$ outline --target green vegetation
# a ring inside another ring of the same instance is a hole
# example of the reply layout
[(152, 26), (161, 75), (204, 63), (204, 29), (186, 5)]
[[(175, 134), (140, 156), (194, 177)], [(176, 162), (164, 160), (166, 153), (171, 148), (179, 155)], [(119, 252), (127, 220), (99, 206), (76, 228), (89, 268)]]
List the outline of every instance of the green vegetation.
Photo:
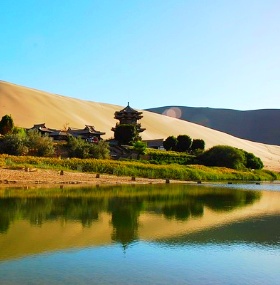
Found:
[(86, 142), (86, 141), (80, 138), (77, 138), (70, 136), (67, 143), (66, 148), (70, 157), (83, 158), (81, 159), (88, 158), (96, 158), (96, 159), (100, 158), (104, 159), (109, 158), (109, 147), (107, 143), (102, 140), (100, 140), (97, 144), (93, 143)]
[(185, 135), (178, 135), (177, 138), (173, 136), (169, 136), (166, 140), (163, 141), (163, 147), (168, 151), (187, 152), (192, 152), (194, 153), (204, 151), (205, 147), (205, 143), (204, 140), (200, 139), (196, 139), (192, 140), (191, 136)]
[(175, 151), (176, 149), (177, 142), (177, 138), (173, 137), (175, 136), (170, 136), (165, 140), (163, 142), (163, 147), (168, 151), (172, 150)]
[(181, 165), (194, 164), (198, 161), (196, 161), (196, 156), (186, 153), (171, 151), (165, 151), (153, 149), (146, 149), (145, 153), (148, 157), (148, 161), (153, 164), (179, 164)]
[(3, 116), (0, 122), (0, 134), (5, 135), (11, 132), (14, 126), (14, 123), (12, 118), (10, 114), (10, 116), (8, 115), (4, 115), (6, 116)]
[(0, 138), (0, 153), (4, 153), (14, 155), (23, 155), (46, 156), (52, 156), (54, 153), (54, 145), (52, 139), (47, 136), (41, 136), (38, 131), (34, 131), (24, 132), (19, 129), (17, 131), (9, 133)]
[(137, 125), (131, 124), (117, 124), (115, 128), (114, 135), (115, 140), (117, 140), (120, 146), (121, 145), (132, 145), (132, 143), (137, 141), (141, 139), (138, 133), (137, 129)]
[(137, 141), (132, 144), (133, 148), (132, 149), (137, 152), (138, 156), (137, 157), (138, 160), (140, 157), (140, 155), (144, 155), (147, 147), (147, 144), (145, 142), (139, 141)]
[(0, 155), (0, 166), (5, 167), (31, 167), (68, 170), (80, 170), (84, 172), (113, 174), (120, 176), (129, 176), (164, 179), (170, 179), (188, 181), (272, 181), (280, 178), (280, 174), (275, 173), (267, 170), (236, 170), (227, 168), (215, 167), (208, 167), (200, 165), (190, 165), (186, 166), (174, 164), (166, 165), (159, 165), (147, 164), (135, 161), (119, 161), (99, 159), (82, 159), (74, 158), (70, 159), (48, 158), (25, 156), (18, 156)]
[(234, 169), (244, 169), (248, 168), (255, 169), (259, 169), (263, 168), (263, 164), (260, 158), (255, 157), (254, 154), (246, 152), (243, 150), (235, 148), (230, 146), (221, 145), (219, 146), (215, 146), (201, 154), (198, 159), (203, 165), (210, 166), (215, 166), (226, 167)]
[[(137, 160), (142, 156), (143, 161), (121, 161), (109, 160), (110, 154), (108, 142), (101, 140), (97, 143), (90, 143), (80, 138), (75, 138), (69, 135), (67, 143), (55, 143), (47, 136), (43, 136), (37, 131), (30, 131), (26, 132), (24, 129), (15, 127), (11, 116), (5, 115), (0, 122), (0, 129), (4, 135), (0, 137), (0, 154), (10, 154), (0, 156), (0, 166), (9, 166), (30, 167), (28, 166), (60, 169), (81, 170), (85, 172), (91, 172), (140, 177), (185, 180), (202, 180), (206, 181), (231, 180), (274, 180), (279, 178), (279, 174), (268, 171), (259, 171), (264, 167), (261, 159), (252, 154), (240, 149), (228, 146), (216, 146), (204, 152), (205, 143), (202, 139), (196, 139), (192, 140), (188, 135), (170, 136), (164, 142), (164, 147), (170, 151), (163, 151), (146, 148), (146, 144), (142, 142), (137, 129), (137, 125), (129, 124), (125, 124), (117, 125), (115, 131), (115, 138), (122, 144), (131, 144), (131, 150), (137, 153)], [(65, 157), (70, 157), (70, 159), (64, 159), (54, 158), (55, 155), (59, 157), (62, 152)]]
[(205, 143), (204, 140), (200, 139), (193, 139), (191, 146), (191, 151), (194, 152), (200, 151), (204, 151), (205, 147)]

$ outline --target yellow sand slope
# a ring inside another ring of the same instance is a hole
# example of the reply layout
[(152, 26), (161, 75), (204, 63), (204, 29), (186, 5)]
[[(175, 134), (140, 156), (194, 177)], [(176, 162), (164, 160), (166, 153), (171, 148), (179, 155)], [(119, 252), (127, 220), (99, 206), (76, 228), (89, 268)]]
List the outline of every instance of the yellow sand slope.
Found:
[[(82, 100), (64, 96), (49, 93), (21, 86), (6, 82), (0, 81), (0, 117), (9, 114), (14, 118), (15, 125), (23, 127), (31, 127), (35, 124), (46, 123), (46, 127), (62, 129), (67, 125), (72, 127), (83, 128), (86, 124), (95, 126), (96, 130), (107, 132), (104, 139), (113, 137), (113, 133), (111, 129), (117, 122), (114, 118), (114, 113), (125, 107), (108, 104)], [(143, 118), (140, 124), (147, 130), (142, 133), (142, 139), (164, 139), (171, 135), (187, 134), (194, 139), (198, 138), (204, 140), (207, 148), (217, 145), (228, 145), (243, 149), (254, 154), (262, 159), (266, 169), (280, 170), (280, 146), (275, 146), (258, 143), (240, 139), (230, 135), (189, 122), (145, 111), (143, 111)], [(138, 106), (133, 106), (133, 102), (130, 103), (131, 107), (135, 108)]]

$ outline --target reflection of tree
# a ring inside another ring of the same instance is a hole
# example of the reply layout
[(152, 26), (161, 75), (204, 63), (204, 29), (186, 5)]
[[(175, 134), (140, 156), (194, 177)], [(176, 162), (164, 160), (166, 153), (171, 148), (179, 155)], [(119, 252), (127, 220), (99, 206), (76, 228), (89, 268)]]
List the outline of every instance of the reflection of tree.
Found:
[(111, 238), (115, 241), (122, 243), (124, 247), (138, 238), (137, 234), (138, 230), (138, 219), (142, 206), (142, 201), (138, 199), (118, 198), (110, 199), (109, 206), (108, 210), (112, 213), (112, 224), (114, 228), (114, 231)]
[(8, 199), (0, 199), (0, 233), (4, 233), (8, 231), (10, 224), (15, 218), (17, 211), (18, 206), (16, 205), (18, 204), (17, 201), (21, 199), (10, 198), (6, 198)]
[(203, 205), (200, 203), (196, 204), (193, 202), (191, 203), (187, 203), (171, 205), (167, 205), (162, 208), (162, 211), (165, 217), (170, 219), (174, 218), (178, 220), (187, 220), (190, 216), (197, 217), (202, 216), (203, 214)]
[(103, 199), (85, 198), (52, 198), (35, 197), (31, 198), (8, 198), (0, 199), (0, 233), (7, 232), (11, 222), (16, 219), (28, 219), (31, 225), (41, 226), (45, 221), (61, 219), (72, 221), (80, 221), (84, 227), (89, 227), (94, 221), (98, 220), (98, 213), (104, 209)]
[(191, 217), (199, 217), (203, 215), (203, 211), (205, 206), (217, 211), (228, 211), (251, 204), (255, 201), (260, 198), (261, 193), (252, 191), (232, 190), (213, 188), (198, 188), (172, 185), (159, 188), (155, 184), (141, 188), (133, 187), (119, 191), (119, 188), (114, 188), (110, 194), (106, 191), (102, 190), (77, 188), (76, 191), (66, 191), (59, 194), (62, 196), (50, 196), (26, 197), (22, 198), (14, 197), (10, 197), (0, 198), (0, 233), (6, 233), (12, 221), (19, 219), (29, 220), (32, 225), (42, 225), (45, 221), (52, 220), (62, 219), (66, 221), (78, 221), (85, 227), (90, 227), (94, 221), (98, 220), (100, 211), (112, 213), (112, 223), (114, 230), (112, 235), (112, 239), (126, 245), (134, 240), (138, 239), (138, 220), (141, 210), (151, 212), (162, 215), (169, 219), (186, 220)]
[(246, 191), (228, 190), (230, 191), (226, 191), (215, 193), (211, 193), (202, 196), (198, 199), (202, 202), (207, 206), (213, 210), (218, 211), (230, 211), (236, 208), (244, 206), (251, 204), (255, 201), (260, 197), (260, 192)]

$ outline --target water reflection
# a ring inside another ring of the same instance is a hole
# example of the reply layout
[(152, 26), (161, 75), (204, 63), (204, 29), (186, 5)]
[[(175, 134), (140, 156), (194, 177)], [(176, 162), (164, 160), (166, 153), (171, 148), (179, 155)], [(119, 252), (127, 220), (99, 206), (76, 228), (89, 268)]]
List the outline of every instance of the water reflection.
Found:
[[(210, 240), (209, 235), (218, 234), (216, 227), (226, 227), (240, 221), (253, 218), (262, 214), (262, 200), (266, 205), (265, 213), (268, 214), (267, 203), (268, 193), (257, 191), (246, 191), (239, 189), (227, 189), (220, 187), (209, 187), (198, 185), (150, 185), (107, 187), (96, 187), (44, 189), (15, 189), (9, 188), (0, 190), (0, 248), (10, 241), (18, 242), (16, 235), (21, 231), (25, 232), (26, 240), (34, 240), (36, 244), (36, 249), (27, 242), (21, 254), (26, 254), (30, 251), (39, 252), (43, 250), (55, 250), (59, 248), (69, 248), (79, 246), (92, 246), (96, 244), (120, 243), (125, 248), (131, 243), (141, 239), (173, 244), (179, 244), (187, 241)], [(271, 214), (280, 212), (280, 205), (270, 207)], [(232, 228), (227, 228), (225, 232), (237, 231)], [(5, 255), (9, 255), (7, 247)], [(18, 255), (14, 251), (13, 255)]]
[(280, 188), (276, 191), (255, 191), (252, 185), (250, 190), (224, 185), (170, 185), (149, 185), (139, 186), (97, 187), (45, 189), (0, 189), (0, 283), (9, 284), (168, 284), (279, 284), (280, 228)]

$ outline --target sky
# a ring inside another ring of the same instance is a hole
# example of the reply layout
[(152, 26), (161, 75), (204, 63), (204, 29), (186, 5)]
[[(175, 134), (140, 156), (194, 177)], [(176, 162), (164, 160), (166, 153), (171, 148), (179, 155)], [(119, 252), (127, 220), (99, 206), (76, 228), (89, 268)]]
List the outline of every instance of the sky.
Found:
[(266, 109), (280, 109), (280, 0), (39, 0), (0, 0), (0, 80), (6, 81), (56, 94), (97, 102), (126, 106), (129, 101), (132, 108), (141, 109), (164, 106), (181, 106), (221, 108), (243, 110)]

